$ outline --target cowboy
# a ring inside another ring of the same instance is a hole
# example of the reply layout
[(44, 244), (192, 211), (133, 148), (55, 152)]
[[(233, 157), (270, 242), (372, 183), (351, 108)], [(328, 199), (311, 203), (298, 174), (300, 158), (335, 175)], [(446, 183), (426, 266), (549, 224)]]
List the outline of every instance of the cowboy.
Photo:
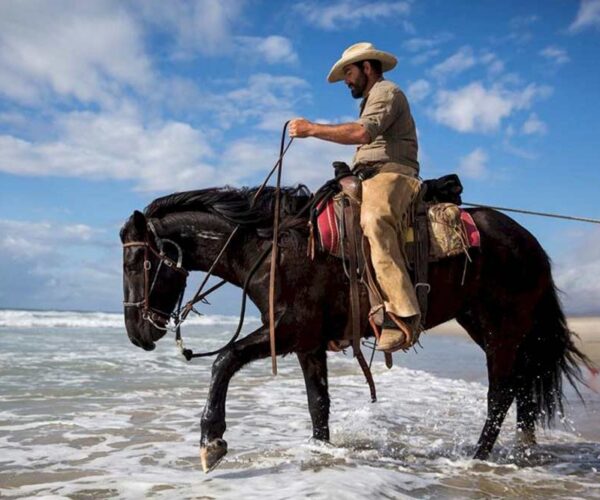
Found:
[(355, 99), (362, 98), (359, 119), (355, 122), (332, 125), (314, 123), (302, 118), (292, 120), (289, 126), (291, 138), (313, 137), (342, 144), (358, 145), (353, 161), (353, 172), (364, 179), (362, 185), (361, 226), (369, 242), (372, 262), (383, 300), (384, 314), (378, 349), (389, 352), (408, 347), (415, 341), (420, 325), (420, 313), (417, 298), (407, 269), (402, 240), (410, 205), (420, 189), (417, 137), (414, 123), (406, 96), (396, 84), (383, 78), (383, 73), (394, 68), (398, 60), (391, 54), (377, 49), (370, 43), (357, 43), (346, 49), (339, 60), (334, 64), (328, 76), (329, 83), (344, 81)]

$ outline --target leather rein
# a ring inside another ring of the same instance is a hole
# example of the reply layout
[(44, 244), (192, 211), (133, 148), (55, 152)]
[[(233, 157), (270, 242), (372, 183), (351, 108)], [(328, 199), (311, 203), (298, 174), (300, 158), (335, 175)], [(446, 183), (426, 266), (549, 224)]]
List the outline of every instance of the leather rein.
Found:
[[(156, 328), (163, 331), (175, 331), (175, 340), (182, 354), (188, 361), (196, 357), (205, 357), (218, 354), (231, 346), (240, 335), (244, 321), (248, 287), (252, 277), (267, 256), (271, 252), (272, 259), (269, 292), (270, 339), (273, 371), (276, 375), (275, 346), (274, 294), (275, 282), (275, 275), (278, 257), (278, 238), (280, 230), (285, 229), (285, 224), (279, 225), (279, 207), (281, 174), (283, 158), (292, 143), (293, 137), (285, 146), (285, 133), (289, 122), (285, 122), (282, 133), (279, 158), (255, 194), (251, 206), (253, 206), (273, 174), (278, 170), (275, 198), (274, 231), (272, 245), (266, 248), (256, 261), (244, 280), (240, 316), (237, 329), (225, 346), (213, 351), (198, 353), (184, 347), (181, 335), (181, 326), (191, 312), (201, 315), (193, 306), (199, 302), (205, 302), (208, 295), (225, 284), (227, 280), (222, 280), (206, 291), (202, 292), (217, 264), (241, 226), (235, 227), (211, 265), (193, 298), (181, 307), (189, 273), (182, 265), (183, 253), (181, 248), (175, 241), (160, 238), (151, 222), (148, 222), (148, 227), (153, 234), (159, 250), (155, 249), (148, 241), (135, 241), (124, 243), (123, 249), (144, 246), (144, 295), (142, 300), (137, 302), (123, 302), (124, 307), (136, 307), (142, 310), (142, 319), (149, 322)], [(178, 299), (176, 309), (170, 314), (150, 306), (150, 296), (157, 280), (162, 264), (184, 275), (186, 281)], [(178, 252), (177, 262), (167, 257), (163, 250), (163, 243), (169, 243), (175, 246)], [(151, 252), (159, 259), (159, 264), (151, 283), (150, 281), (151, 262), (148, 257)], [(174, 322), (173, 328), (167, 325), (172, 318)], [(310, 202), (301, 212), (310, 207)]]

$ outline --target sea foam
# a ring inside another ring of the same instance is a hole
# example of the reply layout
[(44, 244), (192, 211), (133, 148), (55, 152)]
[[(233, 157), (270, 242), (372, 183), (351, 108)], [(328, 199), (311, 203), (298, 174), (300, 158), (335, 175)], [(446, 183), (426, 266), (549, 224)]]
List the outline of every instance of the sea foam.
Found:
[[(122, 313), (90, 312), (54, 311), (10, 310), (0, 310), (0, 328), (124, 328), (124, 318)], [(190, 325), (230, 325), (238, 323), (239, 318), (234, 316), (214, 315), (197, 316), (191, 315), (185, 322)], [(260, 321), (255, 317), (245, 317), (245, 323)]]

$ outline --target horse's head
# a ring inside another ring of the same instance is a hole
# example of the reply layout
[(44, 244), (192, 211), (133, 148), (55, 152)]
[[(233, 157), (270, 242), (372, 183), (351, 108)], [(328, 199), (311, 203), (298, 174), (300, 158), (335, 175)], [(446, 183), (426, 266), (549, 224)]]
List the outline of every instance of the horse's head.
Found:
[(162, 238), (157, 234), (154, 224), (139, 211), (135, 211), (120, 231), (120, 235), (123, 246), (123, 272), (125, 324), (128, 336), (133, 344), (146, 350), (153, 350), (156, 342), (164, 335), (172, 313), (185, 288), (188, 273), (182, 266), (183, 253), (180, 246), (170, 239)]

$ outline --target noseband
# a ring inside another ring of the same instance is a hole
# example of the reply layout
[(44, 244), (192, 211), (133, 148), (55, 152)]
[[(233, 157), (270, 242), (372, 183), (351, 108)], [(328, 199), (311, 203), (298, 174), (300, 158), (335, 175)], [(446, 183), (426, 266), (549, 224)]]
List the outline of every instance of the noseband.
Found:
[[(167, 239), (162, 239), (158, 237), (155, 229), (151, 222), (148, 222), (148, 227), (155, 237), (158, 250), (153, 247), (149, 241), (135, 241), (124, 243), (122, 248), (144, 247), (144, 260), (143, 264), (144, 276), (144, 293), (142, 301), (132, 302), (123, 301), (124, 307), (134, 307), (142, 310), (142, 319), (149, 322), (156, 328), (165, 331), (169, 329), (167, 326), (174, 313), (168, 313), (155, 308), (150, 305), (150, 296), (156, 284), (159, 273), (163, 264), (169, 268), (179, 273), (187, 280), (189, 272), (182, 267), (183, 253), (181, 247), (174, 241)], [(177, 262), (173, 260), (164, 253), (164, 243), (168, 243), (174, 246), (178, 252)], [(151, 252), (158, 258), (159, 262), (155, 273), (151, 281), (150, 276), (152, 264), (149, 258)], [(185, 289), (185, 283), (179, 299), (182, 299)], [(158, 323), (160, 321), (162, 325)]]

